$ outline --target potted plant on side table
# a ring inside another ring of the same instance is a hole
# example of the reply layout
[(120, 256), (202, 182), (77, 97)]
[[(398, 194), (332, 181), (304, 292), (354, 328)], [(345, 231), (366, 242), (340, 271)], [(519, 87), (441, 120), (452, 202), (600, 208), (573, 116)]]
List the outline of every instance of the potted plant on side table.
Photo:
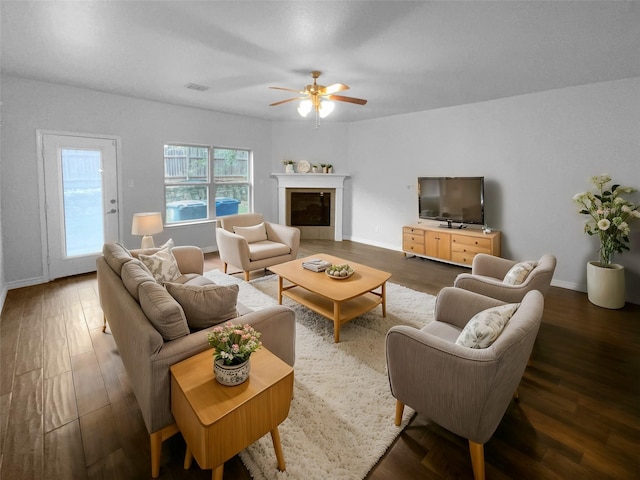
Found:
[(235, 325), (230, 322), (216, 326), (207, 335), (209, 345), (214, 348), (214, 372), (216, 380), (223, 385), (231, 386), (240, 384), (248, 379), (250, 371), (250, 356), (262, 345), (259, 339), (261, 334), (253, 329), (250, 325)]
[(639, 205), (635, 205), (621, 197), (620, 194), (636, 192), (636, 189), (613, 184), (610, 188), (606, 186), (613, 181), (609, 175), (600, 175), (591, 178), (591, 182), (595, 185), (597, 192), (585, 192), (576, 194), (573, 199), (580, 207), (579, 213), (589, 217), (583, 231), (591, 236), (596, 234), (600, 239), (599, 261), (592, 261), (587, 263), (587, 289), (589, 302), (602, 307), (612, 309), (623, 308), (625, 301), (624, 266), (612, 263), (614, 254), (621, 254), (628, 249), (630, 224), (640, 218)]

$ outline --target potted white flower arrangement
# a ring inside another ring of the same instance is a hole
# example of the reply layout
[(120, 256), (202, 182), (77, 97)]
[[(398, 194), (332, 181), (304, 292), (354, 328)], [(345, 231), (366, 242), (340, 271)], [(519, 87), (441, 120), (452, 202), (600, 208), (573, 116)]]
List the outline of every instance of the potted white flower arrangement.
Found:
[(285, 167), (285, 173), (294, 173), (294, 168), (295, 162), (294, 160), (290, 160), (284, 159), (286, 160), (282, 160), (282, 163)]
[(576, 194), (573, 198), (574, 202), (580, 207), (579, 213), (589, 216), (584, 228), (585, 233), (591, 236), (598, 236), (600, 241), (599, 254), (599, 261), (589, 262), (587, 266), (587, 287), (589, 300), (596, 305), (608, 308), (622, 308), (625, 302), (624, 275), (624, 268), (620, 265), (612, 263), (614, 254), (621, 254), (629, 250), (629, 242), (630, 224), (640, 219), (640, 205), (635, 205), (620, 195), (624, 193), (628, 194), (637, 191), (633, 188), (613, 184), (609, 189), (607, 185), (613, 181), (609, 175), (592, 176), (591, 181), (596, 186), (597, 192), (584, 192)]
[(214, 370), (217, 381), (224, 385), (236, 385), (242, 383), (248, 378), (250, 371), (250, 355), (263, 345), (260, 340), (261, 334), (247, 324), (243, 326), (226, 322), (225, 324), (214, 327), (207, 337), (209, 345), (214, 348)]

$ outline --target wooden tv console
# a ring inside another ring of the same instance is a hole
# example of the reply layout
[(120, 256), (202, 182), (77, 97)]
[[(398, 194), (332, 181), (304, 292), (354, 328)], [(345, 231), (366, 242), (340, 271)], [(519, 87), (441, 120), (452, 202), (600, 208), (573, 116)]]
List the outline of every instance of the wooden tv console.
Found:
[(451, 228), (444, 228), (419, 224), (403, 226), (403, 235), (402, 248), (404, 253), (427, 258), (465, 266), (471, 266), (474, 257), (478, 252), (496, 256), (501, 256), (501, 232), (495, 231), (486, 234), (479, 230)]

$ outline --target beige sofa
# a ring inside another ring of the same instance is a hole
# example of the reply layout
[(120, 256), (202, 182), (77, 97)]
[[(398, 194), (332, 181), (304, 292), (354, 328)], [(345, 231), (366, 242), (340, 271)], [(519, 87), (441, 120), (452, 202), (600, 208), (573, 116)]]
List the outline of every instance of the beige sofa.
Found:
[[(129, 251), (117, 243), (109, 243), (104, 245), (103, 256), (97, 259), (97, 276), (100, 301), (105, 321), (109, 326), (139, 405), (147, 429), (150, 434), (152, 475), (155, 479), (159, 474), (162, 442), (179, 431), (170, 410), (170, 366), (208, 348), (207, 337), (208, 329), (190, 332), (171, 340), (166, 340), (147, 317), (138, 298), (144, 288), (153, 287), (157, 300), (153, 306), (156, 323), (162, 308), (176, 312), (182, 308), (163, 288), (157, 289), (158, 284), (144, 272), (135, 256), (141, 253), (153, 254), (157, 249)], [(254, 312), (238, 303), (237, 310), (241, 317), (238, 322), (250, 324), (262, 334), (263, 345), (287, 363), (293, 366), (295, 358), (295, 315), (291, 309), (281, 306), (273, 306)], [(204, 264), (202, 251), (198, 247), (178, 246), (171, 250), (176, 260), (181, 275), (174, 283), (193, 285), (204, 285), (214, 283), (202, 276)], [(149, 311), (150, 307), (148, 303), (142, 303)]]

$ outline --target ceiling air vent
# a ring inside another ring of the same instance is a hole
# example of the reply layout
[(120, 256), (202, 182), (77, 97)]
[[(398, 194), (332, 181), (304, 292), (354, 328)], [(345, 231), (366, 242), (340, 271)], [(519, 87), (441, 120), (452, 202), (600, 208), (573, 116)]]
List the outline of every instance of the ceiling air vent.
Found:
[(189, 83), (185, 85), (185, 88), (198, 91), (201, 92), (205, 91), (209, 89), (209, 87), (202, 85), (193, 83)]

